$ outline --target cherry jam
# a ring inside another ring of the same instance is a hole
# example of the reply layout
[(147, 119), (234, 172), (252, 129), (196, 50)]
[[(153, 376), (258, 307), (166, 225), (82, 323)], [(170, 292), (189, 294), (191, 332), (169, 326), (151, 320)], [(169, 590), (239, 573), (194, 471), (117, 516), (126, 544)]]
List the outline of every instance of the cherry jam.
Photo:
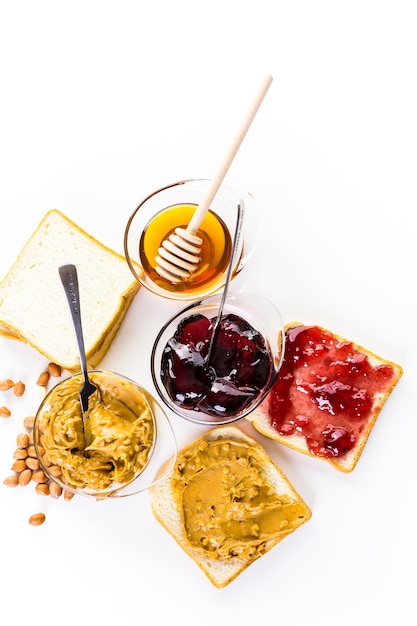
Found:
[(257, 398), (269, 380), (272, 367), (272, 357), (262, 335), (242, 318), (234, 314), (224, 315), (221, 320), (213, 353), (208, 364), (207, 357), (211, 338), (216, 318), (208, 318), (200, 314), (193, 314), (182, 321), (178, 326), (173, 336), (167, 343), (164, 349), (161, 362), (161, 379), (171, 400), (179, 407), (202, 412), (217, 417), (231, 417), (240, 413)]
[(372, 408), (375, 394), (382, 393), (394, 375), (394, 369), (388, 365), (373, 366), (366, 355), (357, 350), (350, 341), (341, 341), (329, 332), (315, 326), (299, 326), (286, 331), (286, 347), (282, 366), (268, 397), (271, 425), (283, 436), (296, 435), (303, 436), (311, 453), (323, 457), (340, 457), (351, 451), (366, 426)]

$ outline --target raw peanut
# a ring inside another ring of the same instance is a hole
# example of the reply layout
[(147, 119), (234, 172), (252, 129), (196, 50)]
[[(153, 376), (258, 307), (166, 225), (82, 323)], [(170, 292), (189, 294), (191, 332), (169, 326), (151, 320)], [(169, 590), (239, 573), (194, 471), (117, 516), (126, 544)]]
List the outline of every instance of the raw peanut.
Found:
[(66, 490), (64, 492), (64, 500), (68, 500), (68, 501), (72, 499), (73, 498), (75, 494), (73, 492)]
[(17, 475), (14, 475), (6, 477), (2, 484), (4, 484), (9, 487), (16, 487), (18, 484), (18, 479)]
[(33, 471), (35, 471), (39, 469), (40, 465), (39, 466), (39, 462), (36, 458), (30, 457), (28, 457), (25, 461), (27, 467)]
[(35, 419), (33, 416), (29, 416), (24, 419), (23, 424), (26, 429), (30, 430), (33, 428)]
[(13, 458), (18, 459), (16, 460), (22, 459), (26, 459), (28, 455), (28, 453), (26, 449), (22, 449), (18, 448), (14, 451)]
[(28, 468), (26, 468), (20, 473), (18, 478), (18, 482), (20, 486), (24, 486), (28, 485), (31, 480), (32, 476), (32, 471)]
[(47, 483), (38, 483), (35, 488), (36, 493), (37, 493), (40, 495), (49, 496), (50, 491), (49, 484)]
[(22, 449), (28, 447), (29, 445), (29, 435), (26, 433), (20, 433), (17, 437), (16, 442), (17, 446)]
[(26, 470), (26, 460), (22, 459), (19, 459), (14, 462), (11, 467), (12, 470), (18, 473), (22, 472), (25, 468)]
[(55, 482), (51, 482), (49, 486), (50, 495), (54, 498), (56, 499), (60, 497), (62, 494), (62, 487), (56, 483)]
[(27, 449), (28, 456), (35, 458), (37, 458), (37, 456), (35, 448), (33, 445), (29, 445), (29, 447)]
[(11, 416), (11, 412), (7, 407), (3, 406), (4, 407), (0, 407), (0, 417), (7, 418)]
[(35, 513), (37, 514), (33, 514), (29, 519), (29, 522), (31, 525), (38, 526), (44, 523), (46, 518), (44, 513)]
[(45, 451), (42, 457), (43, 466), (48, 467), (51, 465), (51, 462), (46, 452)]
[(23, 396), (23, 395), (25, 391), (25, 384), (21, 381), (19, 381), (15, 383), (14, 388), (14, 392), (15, 396), (19, 397)]
[(36, 483), (44, 483), (48, 481), (47, 477), (42, 470), (38, 470), (34, 472), (33, 471), (32, 478)]
[(61, 368), (58, 364), (51, 362), (48, 365), (48, 371), (51, 376), (56, 377), (60, 377), (62, 372), (61, 369)]
[[(39, 445), (38, 448), (38, 454), (41, 456), (43, 456), (45, 451), (43, 447)], [(36, 456), (38, 456), (37, 454)]]
[(45, 371), (41, 373), (38, 379), (36, 384), (39, 386), (45, 387), (49, 381), (50, 375), (48, 371)]
[(55, 465), (51, 465), (48, 469), (51, 476), (57, 477), (61, 476), (61, 471), (60, 467)]
[[(43, 446), (38, 446), (38, 452), (39, 456), (43, 456), (43, 455), (45, 451), (42, 447)], [(31, 450), (33, 446), (29, 446), (28, 451), (30, 448)], [(38, 457), (37, 456), (36, 451), (34, 456)], [(31, 454), (28, 456), (32, 456), (32, 454)]]
[(7, 391), (13, 387), (14, 385), (14, 381), (10, 379), (4, 379), (0, 381), (0, 391)]
[(29, 444), (33, 444), (34, 440), (33, 430), (28, 433), (29, 440)]

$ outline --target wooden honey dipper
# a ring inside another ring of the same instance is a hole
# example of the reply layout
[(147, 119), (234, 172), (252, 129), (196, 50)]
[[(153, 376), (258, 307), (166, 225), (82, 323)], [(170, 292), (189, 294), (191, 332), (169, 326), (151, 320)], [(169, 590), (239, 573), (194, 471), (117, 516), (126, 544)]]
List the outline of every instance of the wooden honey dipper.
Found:
[(196, 209), (186, 229), (179, 227), (166, 239), (162, 243), (155, 260), (156, 264), (155, 268), (159, 275), (175, 284), (188, 278), (196, 270), (201, 259), (200, 255), (202, 240), (197, 234), (200, 226), (239, 148), (242, 143), (263, 100), (273, 80), (272, 76), (267, 75), (262, 82), (254, 100), (247, 113), (216, 175), (212, 180), (202, 200)]

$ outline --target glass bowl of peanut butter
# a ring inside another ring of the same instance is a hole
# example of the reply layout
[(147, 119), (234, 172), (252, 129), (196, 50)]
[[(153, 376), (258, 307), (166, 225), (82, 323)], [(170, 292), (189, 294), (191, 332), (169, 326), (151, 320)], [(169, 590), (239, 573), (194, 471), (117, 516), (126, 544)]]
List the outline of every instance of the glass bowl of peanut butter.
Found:
[(167, 457), (171, 459), (163, 475), (158, 476), (158, 482), (168, 476), (173, 467), (177, 452), (177, 447), (175, 435), (165, 411), (150, 393), (137, 383), (118, 373), (97, 369), (89, 372), (89, 379), (99, 390), (90, 404), (87, 417), (91, 436), (91, 443), (86, 447), (79, 395), (84, 379), (82, 373), (77, 373), (61, 381), (48, 392), (37, 411), (33, 432), (35, 450), (42, 470), (47, 478), (57, 483), (64, 489), (74, 493), (97, 498), (122, 497), (142, 492), (154, 484), (157, 470)]
[(213, 295), (188, 305), (175, 315), (165, 324), (156, 337), (151, 354), (151, 369), (153, 381), (158, 394), (166, 406), (177, 415), (192, 422), (211, 426), (230, 423), (243, 418), (258, 406), (273, 385), (282, 363), (285, 344), (285, 334), (280, 312), (271, 301), (258, 295), (243, 293), (229, 293), (226, 298), (222, 316), (216, 332), (216, 339), (210, 348), (216, 320), (222, 298), (221, 294)]

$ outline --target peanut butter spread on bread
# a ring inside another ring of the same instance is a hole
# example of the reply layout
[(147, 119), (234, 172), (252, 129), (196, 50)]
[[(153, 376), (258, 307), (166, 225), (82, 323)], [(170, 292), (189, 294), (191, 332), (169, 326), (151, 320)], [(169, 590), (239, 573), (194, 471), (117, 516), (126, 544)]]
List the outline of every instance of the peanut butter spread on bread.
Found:
[(286, 495), (279, 496), (264, 471), (265, 461), (256, 448), (245, 442), (226, 440), (216, 441), (199, 440), (184, 450), (177, 461), (172, 478), (173, 489), (182, 520), (182, 524), (187, 541), (195, 548), (202, 550), (207, 557), (223, 560), (238, 558), (248, 563), (265, 552), (266, 543), (290, 532), (300, 525), (300, 520), (306, 516), (305, 504), (293, 501)]

